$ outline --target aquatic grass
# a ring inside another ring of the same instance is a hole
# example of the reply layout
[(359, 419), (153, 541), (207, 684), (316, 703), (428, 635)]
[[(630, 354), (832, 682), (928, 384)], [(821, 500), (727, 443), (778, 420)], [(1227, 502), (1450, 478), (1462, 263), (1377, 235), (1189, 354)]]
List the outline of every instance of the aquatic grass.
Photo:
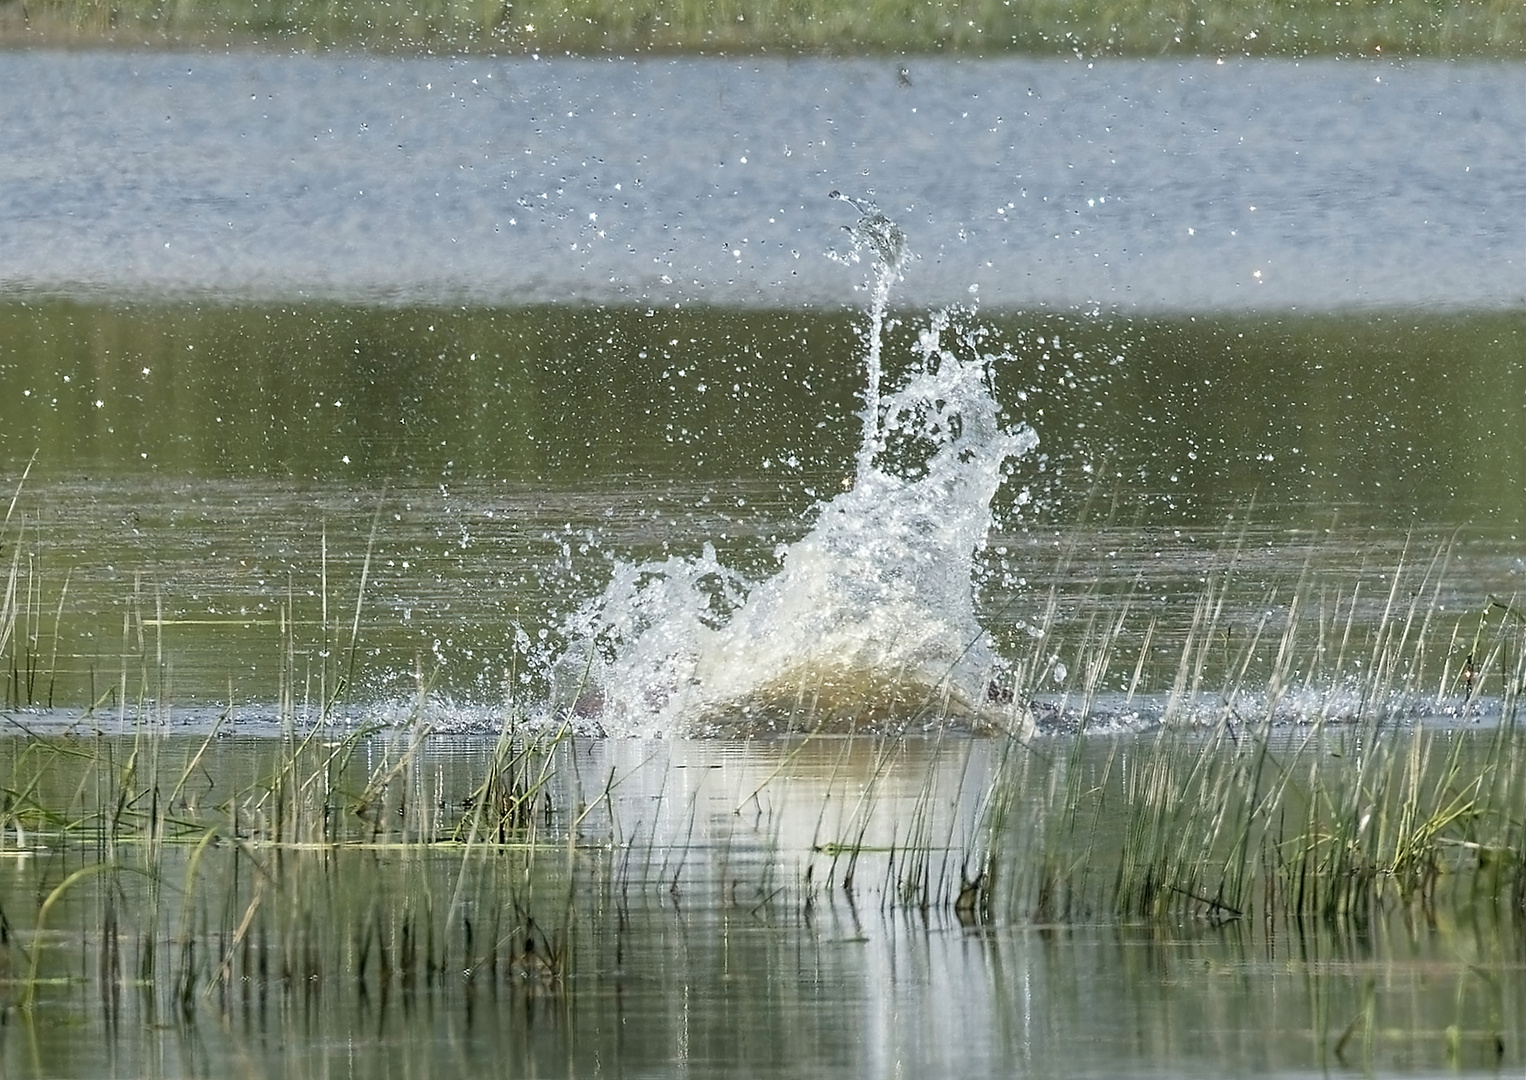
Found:
[[(976, 758), (973, 745), (967, 738), (952, 736), (945, 725), (932, 737), (930, 757), (934, 763), (950, 752), (961, 759), (950, 791), (939, 788), (939, 773), (930, 767), (925, 771), (898, 844), (893, 841), (886, 878), (893, 883), (883, 893), (900, 906), (918, 911), (925, 918), (932, 909), (953, 910), (961, 923), (975, 922), (987, 915), (988, 866), (979, 853), (971, 851), (974, 838), (966, 832), (981, 813), (977, 808), (972, 815), (962, 811), (967, 798), (980, 805), (991, 795), (988, 785), (974, 791), (971, 774)], [(1011, 731), (1004, 736), (1008, 750), (1031, 752), (1026, 731)]]
[[(3, 593), (0, 597), (0, 658), (9, 651), (6, 676), (5, 707), (12, 709), (30, 708), (38, 705), (53, 708), (58, 667), (58, 644), (70, 575), (65, 573), (54, 618), (50, 659), (45, 668), (43, 658), (44, 576), (40, 562), (41, 538), (27, 545), (27, 512), (17, 515), (18, 506), (36, 459), (35, 453), (18, 479), (0, 526), (0, 552), (8, 542), (12, 547)], [(14, 539), (10, 535), (14, 520), (16, 532)], [(45, 677), (47, 689), (45, 695), (41, 690)]]
[[(1123, 734), (1099, 767), (1078, 757), (1013, 759), (1000, 783), (1013, 786), (1014, 794), (992, 805), (986, 857), (993, 879), (1004, 883), (994, 898), (1003, 917), (1042, 922), (1105, 913), (1130, 922), (1198, 918), (1210, 921), (1304, 917), (1359, 924), (1393, 905), (1485, 904), (1519, 912), (1526, 872), (1526, 842), (1517, 801), (1526, 778), (1526, 735), (1508, 723), (1481, 741), (1467, 733), (1414, 726), (1403, 730), (1310, 728), (1299, 734), (1266, 727), (1236, 733), (1226, 721), (1207, 733), (1162, 727), (1145, 742)], [(1118, 822), (1111, 830), (1095, 828), (1105, 814)], [(1114, 867), (1106, 881), (1093, 868), (1100, 863)], [(1092, 783), (1076, 782), (1076, 774), (1090, 769)]]
[(549, 732), (520, 726), (509, 718), (502, 727), (490, 761), (483, 771), (481, 781), (465, 802), (471, 816), (456, 825), (455, 832), (458, 837), (465, 831), (467, 845), (475, 842), (506, 843), (512, 839), (523, 838), (533, 843), (539, 821), (552, 817), (552, 800), (547, 788), (554, 776), (557, 752), (570, 736), (570, 730), (566, 724)]
[(92, 838), (107, 853), (124, 844), (157, 849), (201, 834), (210, 822), (256, 844), (291, 847), (388, 842), (404, 846), (458, 844), (471, 828), (502, 843), (518, 839), (534, 845), (536, 825), (556, 817), (573, 820), (571, 810), (554, 805), (565, 793), (552, 790), (568, 731), (518, 733), (512, 724), (473, 792), (452, 803), (421, 759), (431, 741), (431, 725), (420, 722), (401, 729), (371, 725), (333, 732), (316, 725), (298, 740), (276, 740), (268, 771), (240, 782), (208, 772), (208, 751), (225, 736), (225, 713), (173, 763), (162, 758), (172, 737), (146, 723), (125, 739), (28, 732), (5, 739), (12, 752), (0, 784), (0, 826), (25, 844)]
[[(569, 951), (567, 888), (553, 883), (560, 913), (549, 927), (528, 913), (545, 902), (547, 873), (537, 867), (537, 844), (451, 844), (444, 823), (427, 814), (400, 825), (398, 839), (377, 844), (371, 832), (332, 833), (307, 841), (305, 832), (247, 833), (251, 804), (270, 798), (273, 791), (310, 802), (302, 812), (313, 818), (322, 796), (317, 785), (279, 782), (276, 776), (314, 776), (313, 765), (327, 768), (333, 750), (302, 743), (283, 748), (303, 760), (280, 762), (264, 786), (203, 809), (199, 823), (169, 813), (192, 773), (203, 766), (215, 732), (189, 748), (179, 766), (167, 760), (163, 735), (109, 741), (94, 751), (70, 737), (31, 737), (13, 760), (4, 786), (18, 815), (57, 793), (53, 782), (74, 771), (87, 777), (73, 786), (70, 808), (38, 817), (31, 841), (46, 844), (48, 861), (80, 862), (42, 900), (30, 941), (23, 1004), (31, 1005), (47, 978), (41, 961), (54, 947), (44, 928), (59, 906), (99, 905), (98, 930), (85, 936), (101, 950), (97, 970), (108, 1002), (126, 980), (164, 1008), (189, 1018), (202, 1001), (217, 998), (226, 1009), (229, 989), (249, 981), (295, 989), (348, 973), (403, 987), (433, 985), (463, 964), (472, 971), (505, 948), (504, 978), (533, 967), (541, 979), (559, 978)], [(454, 892), (438, 893), (433, 881), (462, 850)], [(472, 911), (492, 912), (493, 942), (483, 949)], [(374, 887), (356, 889), (356, 870), (367, 866), (376, 875)], [(345, 946), (336, 953), (332, 935), (346, 925)], [(392, 763), (386, 774), (392, 784), (407, 786)], [(396, 903), (378, 908), (374, 897), (395, 896)], [(500, 914), (505, 905), (518, 913), (511, 921)], [(110, 748), (118, 742), (126, 752), (120, 760)], [(26, 781), (13, 782), (17, 765)], [(135, 954), (124, 956), (124, 938)]]
[[(1042, 596), (1022, 599), (1036, 617), (1004, 627), (1000, 617), (1013, 600), (989, 617), (1004, 644), (1018, 698), (1032, 703), (1043, 728), (1084, 731), (1093, 725), (1180, 723), (1209, 727), (1225, 715), (1244, 725), (1265, 715), (1279, 722), (1350, 722), (1372, 714), (1394, 722), (1422, 715), (1440, 716), (1505, 706), (1504, 695), (1478, 700), (1457, 693), (1457, 669), (1467, 655), (1468, 689), (1486, 667), (1493, 673), (1513, 654), (1512, 639), (1486, 622), (1492, 610), (1460, 607), (1447, 573), (1456, 537), (1441, 538), (1425, 558), (1414, 558), (1409, 544), (1389, 564), (1376, 568), (1367, 557), (1353, 570), (1308, 544), (1296, 574), (1266, 567), (1241, 526), (1193, 555), (1201, 564), (1193, 590), (1164, 610), (1138, 580), (1073, 585), (1071, 541), (1062, 542)], [(1382, 594), (1368, 591), (1368, 579), (1382, 580)]]
[[(473, 838), (469, 808), (450, 826), (434, 816), (373, 842), (369, 828), (321, 843), (238, 834), (231, 806), (203, 804), (201, 832), (162, 828), (163, 842), (153, 844), (151, 769), (165, 792), (184, 789), (222, 740), (180, 740), (184, 753), (144, 744), (115, 758), (95, 750), (106, 803), (124, 805), (111, 861), (89, 862), (89, 830), (80, 826), (47, 839), (101, 869), (70, 882), (47, 913), (49, 926), (66, 906), (85, 927), (98, 978), (153, 997), (164, 1018), (189, 1017), (207, 1005), (225, 1013), (260, 986), (297, 1003), (314, 994), (456, 993), (465, 980), (553, 998), (576, 985), (581, 941), (613, 942), (633, 885), (681, 921), (691, 907), (673, 892), (681, 880), (714, 880), (721, 892), (697, 912), (702, 922), (730, 911), (758, 925), (811, 919), (825, 905), (844, 904), (855, 913), (877, 892), (882, 914), (974, 924), (1096, 922), (1213, 928), (1280, 925), (1300, 917), (1357, 931), (1395, 910), (1479, 906), (1516, 919), (1523, 870), (1519, 797), (1526, 741), (1504, 726), (1482, 733), (1382, 725), (1245, 726), (1226, 717), (1214, 728), (1164, 725), (1147, 734), (1100, 732), (1033, 743), (946, 737), (926, 759), (908, 752), (930, 740), (877, 739), (853, 776), (886, 783), (909, 762), (959, 756), (952, 769), (911, 779), (903, 798), (877, 787), (863, 809), (889, 825), (892, 843), (879, 846), (852, 816), (858, 865), (850, 888), (821, 889), (811, 865), (830, 853), (797, 851), (774, 818), (757, 859), (735, 860), (730, 846), (701, 853), (681, 821), (671, 847), (647, 856), (676, 861), (634, 883), (619, 870), (650, 837), (633, 835), (620, 844), (571, 840), (576, 804), (559, 788), (558, 829), (531, 843), (501, 843), (488, 826)], [(484, 769), (506, 769), (521, 755), (517, 722), (505, 717), (503, 750), (443, 791), (479, 791)], [(965, 843), (944, 808), (976, 794), (993, 832)], [(22, 941), (39, 952), (33, 1001), (54, 992), (56, 939), (26, 931)], [(409, 799), (442, 793), (432, 769), (414, 768), (405, 780)], [(63, 760), (43, 742), (24, 762)], [(409, 752), (410, 741), (384, 757), (387, 773)], [(355, 761), (362, 779), (379, 766)], [(1348, 1015), (1330, 1021), (1332, 1042)], [(794, 858), (808, 869), (785, 873)]]
[[(1080, 705), (1070, 706), (1068, 692), (1044, 702), (1051, 721), (1084, 733), (1064, 753), (1006, 755), (986, 808), (987, 831), (973, 855), (995, 884), (990, 901), (1007, 917), (1040, 921), (1101, 912), (1126, 920), (1197, 917), (1215, 921), (1290, 914), (1340, 920), (1369, 918), (1375, 905), (1435, 902), (1436, 890), (1449, 882), (1477, 901), (1522, 895), (1526, 867), (1518, 800), (1526, 751), (1516, 724), (1526, 623), (1512, 604), (1492, 597), (1481, 613), (1443, 617), (1444, 581), (1452, 543), (1446, 540), (1420, 563), (1403, 557), (1389, 570), (1374, 618), (1359, 588), (1331, 597), (1308, 563), (1292, 586), (1269, 585), (1258, 621), (1236, 631), (1225, 602), (1231, 576), (1245, 571), (1240, 544), (1232, 545), (1221, 569), (1204, 581), (1170, 664), (1151, 665), (1167, 689), (1151, 733), (1140, 736), (1132, 712), (1095, 711), (1096, 687), (1103, 683), (1133, 599), (1091, 595), (1095, 609), (1069, 622), (1079, 635), (1058, 620), (1054, 590), (1028, 660), (1028, 693), (1038, 698), (1061, 653), (1080, 658)], [(1487, 672), (1501, 691), (1491, 704), (1493, 730), (1480, 750), (1480, 737), (1455, 727), (1431, 728), (1420, 717), (1450, 711), (1465, 719), (1481, 716), (1471, 683)], [(1469, 648), (1467, 697), (1447, 694), (1447, 686), (1459, 647)], [(1126, 702), (1147, 679), (1141, 655), (1127, 677)], [(1088, 752), (1098, 739), (1110, 744), (1099, 766)], [(1139, 637), (1156, 641), (1160, 628), (1152, 617)], [(1096, 871), (1103, 862), (1114, 868), (1109, 881)]]
[(1526, 16), (1511, 0), (1469, 0), (1439, 6), (1422, 0), (1331, 4), (1257, 0), (1217, 2), (1069, 4), (1054, 0), (950, 0), (926, 5), (884, 0), (850, 5), (840, 0), (617, 0), (515, 0), (423, 0), (419, 2), (298, 0), (272, 5), (242, 0), (34, 0), (0, 12), (0, 33), (13, 40), (67, 42), (237, 43), (398, 51), (631, 53), (656, 52), (956, 54), (983, 55), (1017, 52), (1045, 55), (1344, 55), (1517, 57), (1526, 52)]
[[(841, 812), (835, 832), (823, 834), (828, 799), (840, 776), (844, 776), (853, 743), (845, 740), (835, 765), (827, 795), (822, 802), (811, 844), (812, 851), (827, 855), (829, 860), (823, 883), (828, 888), (838, 887), (846, 895), (852, 895), (855, 889), (860, 858), (869, 850), (867, 839), (874, 824), (878, 789), (889, 773), (901, 744), (900, 738), (872, 739), (871, 767), (867, 779), (860, 781), (858, 796), (849, 804), (844, 800), (845, 817)], [(839, 839), (825, 839), (833, 834)]]
[[(0, 655), (4, 654), (6, 645), (14, 640), (19, 611), (16, 599), (22, 544), (19, 539), (15, 544), (3, 597), (0, 597)], [(17, 484), (6, 510), (4, 520), (0, 524), (0, 540), (4, 540), (9, 532), (11, 523), (27, 479), (35, 462), (35, 454), (33, 460), (29, 462)], [(14, 660), (13, 662), (9, 697), (14, 701), (18, 696)]]
[[(164, 608), (152, 579), (137, 579), (123, 627), (121, 700), (128, 737), (15, 735), (0, 788), (0, 835), (58, 852), (47, 884), (62, 891), (23, 936), (36, 966), (27, 1001), (48, 992), (57, 942), (47, 928), (64, 908), (90, 933), (103, 988), (135, 985), (169, 1015), (188, 1016), (208, 1001), (226, 1010), (247, 981), (299, 998), (340, 982), (362, 993), (434, 989), (466, 976), (552, 995), (577, 973), (578, 948), (641, 889), (682, 916), (681, 889), (697, 879), (715, 884), (715, 910), (759, 922), (809, 918), (825, 904), (877, 897), (883, 915), (967, 923), (1096, 921), (1217, 927), (1305, 918), (1358, 930), (1399, 907), (1487, 906), (1518, 918), (1526, 890), (1526, 843), (1519, 809), (1526, 755), (1516, 724), (1526, 630), (1517, 599), (1491, 597), (1479, 608), (1443, 610), (1449, 547), (1385, 566), (1382, 591), (1327, 585), (1310, 557), (1297, 575), (1256, 581), (1244, 529), (1225, 529), (1183, 626), (1170, 627), (1133, 586), (1049, 592), (1044, 618), (1019, 661), (1018, 693), (1034, 700), (1068, 661), (1055, 708), (1075, 733), (1031, 741), (999, 735), (993, 776), (978, 776), (970, 764), (991, 745), (938, 723), (930, 737), (845, 738), (807, 852), (757, 798), (821, 732), (799, 739), (755, 792), (759, 827), (705, 851), (697, 795), (685, 807), (677, 837), (619, 833), (616, 775), (584, 792), (570, 714), (551, 726), (530, 723), (515, 699), (512, 670), (495, 745), (466, 781), (446, 782), (428, 709), (434, 673), (420, 663), (412, 712), (398, 725), (331, 723), (337, 685), (304, 649), (295, 588), (277, 620), (284, 655), (281, 733), (251, 776), (208, 768), (228, 720), (191, 741), (164, 735), (174, 686), (163, 650)], [(964, 754), (950, 784), (930, 770), (892, 797), (914, 747), (935, 761)], [(1145, 723), (1120, 717), (1111, 687), (1167, 703)], [(1414, 719), (1444, 699), (1459, 723), (1437, 731)], [(317, 632), (326, 653), (345, 637), (322, 603)], [(578, 830), (603, 805), (610, 835), (588, 840)], [(1452, 686), (1464, 647), (1471, 681), (1465, 699)], [(983, 807), (979, 834), (957, 810), (967, 800)], [(365, 585), (349, 633), (352, 658)], [(867, 765), (849, 757), (868, 744)]]

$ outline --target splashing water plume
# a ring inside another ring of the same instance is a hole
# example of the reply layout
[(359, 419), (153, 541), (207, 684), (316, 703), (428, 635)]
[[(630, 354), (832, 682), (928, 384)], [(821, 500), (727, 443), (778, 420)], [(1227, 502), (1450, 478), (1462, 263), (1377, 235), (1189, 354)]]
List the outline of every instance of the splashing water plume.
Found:
[(846, 227), (852, 242), (851, 260), (856, 262), (863, 251), (868, 250), (875, 254), (874, 277), (871, 299), (871, 321), (867, 336), (867, 372), (863, 418), (864, 434), (858, 459), (858, 470), (861, 475), (871, 466), (874, 454), (879, 447), (880, 395), (882, 376), (882, 342), (884, 318), (891, 290), (901, 279), (911, 258), (903, 231), (870, 201), (858, 200), (834, 190), (829, 197), (848, 202), (860, 215), (855, 224)]
[(562, 629), (571, 643), (553, 667), (553, 700), (613, 735), (744, 735), (785, 731), (925, 731), (951, 724), (969, 730), (1026, 730), (1031, 722), (1023, 704), (1013, 701), (1005, 670), (976, 617), (971, 574), (991, 527), (991, 504), (1010, 458), (1029, 452), (1038, 441), (1029, 427), (1006, 427), (991, 387), (995, 366), (1008, 354), (988, 351), (988, 333), (961, 312), (937, 312), (918, 336), (905, 385), (889, 395), (881, 392), (881, 340), (890, 291), (910, 260), (902, 230), (872, 204), (834, 194), (858, 210), (849, 262), (865, 251), (875, 258), (862, 436), (853, 484), (818, 508), (815, 524), (801, 539), (780, 549), (781, 569), (758, 583), (721, 564), (711, 544), (699, 555), (638, 564), (618, 563), (607, 589), (574, 612)]

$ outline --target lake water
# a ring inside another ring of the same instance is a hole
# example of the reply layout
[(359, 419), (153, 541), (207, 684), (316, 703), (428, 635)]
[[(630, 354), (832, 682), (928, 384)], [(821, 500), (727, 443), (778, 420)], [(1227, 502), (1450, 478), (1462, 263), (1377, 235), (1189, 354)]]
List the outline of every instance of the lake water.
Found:
[[(9, 532), (20, 544), (11, 704), (89, 707), (111, 716), (146, 699), (187, 711), (192, 723), (229, 706), (251, 723), (272, 717), (284, 679), (308, 708), (346, 674), (355, 706), (411, 710), (422, 678), (453, 724), (487, 724), (507, 695), (544, 700), (547, 656), (568, 638), (571, 613), (606, 588), (618, 567), (701, 558), (708, 543), (721, 564), (755, 584), (779, 569), (779, 548), (802, 540), (854, 474), (860, 428), (863, 346), (851, 315), (720, 310), (375, 308), (329, 304), (166, 304), (15, 300), (0, 305), (8, 393), (0, 404), (0, 450), (20, 491)], [(1038, 448), (1008, 461), (982, 552), (953, 553), (997, 651), (1051, 669), (1033, 691), (1056, 701), (1081, 693), (1098, 620), (1123, 620), (1099, 691), (1160, 695), (1171, 689), (1206, 586), (1229, 590), (1205, 688), (1215, 690), (1259, 631), (1249, 683), (1266, 679), (1285, 626), (1300, 624), (1296, 667), (1338, 699), (1374, 656), (1374, 634), (1417, 603), (1430, 613), (1423, 656), (1411, 652), (1410, 705), (1455, 711), (1463, 657), (1496, 649), (1526, 582), (1522, 443), (1513, 436), (1526, 395), (1526, 317), (1512, 313), (1174, 317), (982, 314), (974, 321), (1012, 345), (997, 369), (997, 399), (1033, 426)], [(901, 380), (921, 314), (909, 313), (886, 347), (887, 379)], [(886, 574), (899, 573), (903, 556), (880, 554)]]
[(920, 259), (901, 297), (918, 304), (964, 300), (973, 286), (987, 305), (1191, 310), (1376, 307), (1519, 308), (1525, 301), (1526, 77), (1517, 65), (1398, 62), (914, 60), (870, 60), (397, 59), (186, 53), (68, 54), (0, 53), (0, 283), (8, 292), (507, 304), (578, 300), (639, 304), (699, 303), (772, 307), (856, 303), (853, 278), (820, 257), (846, 220), (828, 192), (871, 193), (911, 234)]
[[(117, 711), (144, 704), (268, 719), (277, 700), (411, 711), (421, 697), (468, 727), (506, 699), (559, 702), (553, 659), (581, 640), (649, 666), (629, 640), (659, 598), (646, 584), (685, 578), (689, 606), (642, 640), (654, 656), (698, 656), (679, 624), (720, 620), (835, 518), (882, 512), (861, 415), (872, 369), (885, 404), (929, 364), (929, 334), (984, 371), (943, 425), (902, 439), (881, 462), (910, 517), (836, 541), (837, 567), (876, 565), (856, 600), (823, 615), (835, 633), (934, 565), (953, 585), (915, 614), (954, 668), (970, 647), (1058, 707), (1110, 697), (1112, 714), (1160, 718), (1193, 640), (1197, 690), (1264, 683), (1290, 653), (1304, 693), (1291, 715), (1342, 713), (1402, 606), (1431, 614), (1389, 702), (1399, 712), (1455, 713), (1466, 659), (1508, 668), (1497, 629), (1520, 617), (1523, 359), (1526, 83), (1518, 66), (1369, 62), (916, 61), (519, 60), (40, 52), (0, 54), (13, 93), (1, 101), (0, 460), (21, 491), (10, 528), (21, 541), (9, 703)], [(875, 252), (848, 231), (860, 214), (837, 190), (879, 201), (911, 254), (887, 292), (884, 337), (870, 332)], [(948, 444), (983, 400), (1000, 412), (957, 452), (1001, 459), (916, 486), (914, 454)], [(647, 685), (673, 712), (606, 723), (613, 732), (683, 730), (698, 706)], [(1204, 587), (1230, 598), (1212, 609), (1220, 646), (1203, 654)], [(981, 475), (959, 502), (936, 488)]]
[[(1059, 912), (1029, 888), (1062, 791), (1106, 792), (1146, 772), (1158, 729), (1313, 741), (1324, 768), (1365, 760), (1380, 727), (1439, 732), (1479, 776), (1526, 683), (1526, 452), (1518, 435), (1526, 391), (1526, 73), (1520, 66), (1391, 62), (794, 60), (383, 59), (349, 56), (0, 52), (0, 475), (17, 495), (5, 520), (0, 835), (0, 1061), (7, 1075), (589, 1075), (1308, 1075), (1339, 1066), (1408, 1076), (1521, 1065), (1520, 914), (1510, 903), (1389, 904), (1356, 921), (1232, 919), (1200, 898), (1166, 918), (1121, 918), (1097, 905)], [(463, 855), (455, 830), (505, 724), (557, 741), (536, 813)], [(1004, 797), (1018, 826), (1000, 905), (972, 921), (960, 887)], [(549, 982), (517, 939), (572, 953)], [(1112, 794), (1095, 797), (1106, 836), (1127, 832)], [(1460, 817), (1447, 853), (1485, 851)], [(1002, 772), (1036, 729), (1031, 773)]]

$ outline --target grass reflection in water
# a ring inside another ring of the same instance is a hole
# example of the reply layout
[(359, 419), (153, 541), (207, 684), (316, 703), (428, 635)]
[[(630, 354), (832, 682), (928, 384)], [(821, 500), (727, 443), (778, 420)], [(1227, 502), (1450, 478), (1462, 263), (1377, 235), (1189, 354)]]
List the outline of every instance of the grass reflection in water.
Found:
[[(1014, 991), (1011, 972), (959, 989), (975, 972), (1041, 945), (1051, 960), (1021, 978), (1046, 980), (1053, 1050), (1094, 1037), (1088, 1008), (1055, 1013), (1070, 992), (1136, 1011), (1169, 1039), (1152, 1060), (1194, 1069), (1221, 1062), (1185, 1001), (1228, 977), (1245, 1012), (1213, 1014), (1239, 1054), (1268, 1055), (1277, 1069), (1398, 1061), (1481, 1064), (1518, 1058), (1526, 1008), (1518, 979), (1526, 856), (1519, 811), (1526, 749), (1513, 709), (1489, 728), (1317, 724), (1295, 729), (1237, 723), (1034, 739), (817, 737), (746, 742), (591, 740), (507, 721), (496, 746), (431, 733), (423, 718), (409, 730), (327, 730), (270, 738), (16, 733), (3, 739), (3, 992), (14, 1032), (39, 1025), (42, 1059), (56, 1062), (50, 1018), (73, 1014), (111, 1034), (99, 1051), (130, 1058), (144, 1049), (121, 1033), (145, 1024), (194, 1037), (220, 1026), (246, 1054), (270, 1023), (348, 1039), (370, 1029), (402, 1042), (443, 1038), (535, 1055), (554, 1071), (578, 1072), (620, 1045), (627, 1015), (651, 1026), (625, 1060), (660, 1060), (683, 1035), (715, 1037), (733, 1017), (684, 1014), (690, 991), (713, 997), (710, 1008), (757, 1010), (753, 1034), (779, 1040), (760, 1070), (782, 1076), (801, 1065), (783, 1035), (821, 995), (865, 996), (881, 962), (950, 964), (950, 1008), (991, 1010)], [(981, 1051), (1010, 1063), (1016, 1047), (988, 1028)], [(517, 1018), (512, 1030), (473, 1031), (472, 1015)], [(902, 996), (932, 976), (906, 972), (887, 986)], [(1088, 975), (1085, 958), (1098, 948), (1119, 954)], [(1292, 1044), (1276, 1045), (1276, 1024), (1302, 1032)]]

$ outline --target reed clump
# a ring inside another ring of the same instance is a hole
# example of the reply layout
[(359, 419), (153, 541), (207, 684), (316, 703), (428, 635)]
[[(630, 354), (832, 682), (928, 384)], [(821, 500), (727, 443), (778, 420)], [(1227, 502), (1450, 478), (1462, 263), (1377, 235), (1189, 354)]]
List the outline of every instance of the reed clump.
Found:
[[(27, 871), (18, 890), (0, 890), (0, 947), (18, 974), (18, 1004), (29, 1005), (48, 988), (61, 962), (55, 931), (73, 924), (94, 964), (104, 1007), (113, 1015), (130, 989), (155, 1009), (188, 1017), (210, 1002), (227, 1011), (241, 995), (278, 989), (307, 993), (335, 981), (374, 994), (469, 980), (550, 985), (560, 979), (568, 959), (565, 865), (554, 838), (536, 832), (564, 814), (565, 790), (553, 783), (564, 750), (556, 734), (528, 737), (506, 722), (504, 737), (471, 795), (423, 757), (428, 725), (401, 732), (366, 729), (335, 735), (322, 726), (300, 739), (227, 741), (216, 728), (199, 741), (146, 731), (132, 737), (12, 735), (0, 771), (0, 851)], [(15, 905), (28, 894), (39, 898), (34, 912), (24, 913)], [(550, 909), (555, 918), (543, 924), (533, 913)]]
[(997, 884), (988, 902), (1006, 918), (1044, 923), (1105, 918), (1132, 921), (1199, 919), (1214, 922), (1308, 918), (1358, 925), (1393, 907), (1485, 906), (1517, 917), (1526, 915), (1526, 828), (1519, 811), (1526, 778), (1526, 734), (1512, 717), (1486, 732), (1409, 726), (1315, 724), (1297, 731), (1265, 725), (1245, 731), (1226, 719), (1207, 731), (1166, 726), (1147, 736), (1118, 734), (1075, 740), (1066, 752), (1042, 756), (1029, 752), (1011, 754), (995, 787), (1007, 794), (990, 813), (984, 879)]
[[(1005, 754), (987, 806), (983, 881), (1004, 917), (1033, 921), (1317, 918), (1358, 922), (1391, 905), (1490, 904), (1526, 915), (1526, 840), (1519, 808), (1526, 777), (1526, 735), (1518, 721), (1526, 680), (1526, 623), (1517, 600), (1488, 596), (1481, 607), (1452, 616), (1446, 609), (1450, 540), (1419, 560), (1403, 555), (1383, 574), (1384, 591), (1364, 594), (1360, 583), (1331, 588), (1307, 565), (1295, 582), (1266, 582), (1253, 623), (1243, 617), (1252, 569), (1243, 541), (1230, 537), (1181, 626), (1168, 626), (1158, 614), (1137, 614), (1133, 592), (1074, 600), (1051, 588), (1044, 615), (1016, 669), (1052, 728), (1077, 731), (1070, 743), (1014, 746)], [(1074, 659), (1077, 673), (1059, 694), (1043, 692), (1061, 655)]]
[(1020, 694), (1032, 702), (1040, 721), (1053, 731), (1162, 724), (1209, 728), (1222, 721), (1237, 729), (1260, 723), (1404, 723), (1421, 719), (1473, 720), (1512, 712), (1526, 682), (1526, 621), (1516, 597), (1469, 599), (1448, 577), (1456, 536), (1444, 538), (1418, 558), (1409, 543), (1376, 569), (1367, 555), (1353, 568), (1351, 552), (1309, 544), (1292, 575), (1282, 565), (1299, 550), (1280, 551), (1271, 568), (1248, 543), (1244, 524), (1194, 554), (1169, 607), (1152, 598), (1143, 579), (1075, 586), (1073, 538), (1063, 543), (1045, 593), (1008, 599), (1005, 611), (1021, 602), (1036, 614), (1002, 644)]
[[(31, 733), (17, 721), (0, 745), (0, 848), (26, 870), (19, 888), (0, 888), (0, 964), (9, 964), (19, 1004), (33, 1005), (80, 964), (60, 948), (64, 936), (83, 941), (108, 1016), (135, 994), (147, 1012), (187, 1018), (208, 1007), (227, 1013), (272, 990), (296, 1000), (340, 984), (362, 997), (473, 985), (557, 997), (573, 977), (582, 941), (621, 939), (634, 894), (680, 909), (696, 883), (712, 891), (706, 916), (808, 923), (824, 903), (878, 897), (882, 913), (980, 923), (1280, 924), (1301, 919), (1359, 929), (1396, 911), (1465, 906), (1526, 915), (1526, 735), (1516, 722), (1526, 678), (1526, 618), (1516, 597), (1494, 597), (1459, 616), (1444, 604), (1449, 547), (1385, 564), (1381, 587), (1327, 583), (1312, 567), (1257, 584), (1249, 545), (1228, 529), (1179, 626), (1130, 591), (1049, 592), (1001, 678), (1059, 734), (983, 739), (941, 723), (926, 737), (845, 738), (808, 844), (761, 811), (752, 832), (708, 824), (695, 786), (687, 796), (687, 833), (663, 836), (655, 823), (679, 773), (663, 774), (658, 798), (616, 809), (616, 773), (585, 794), (571, 717), (531, 724), (511, 695), (491, 746), (480, 735), (455, 746), (430, 722), (431, 676), (420, 665), (414, 708), (400, 723), (352, 722), (343, 707), (355, 682), (371, 548), (368, 543), (351, 617), (331, 618), (324, 541), (316, 647), (298, 640), (297, 601), (280, 607), (279, 735), (234, 739), (226, 716), (196, 738), (170, 736), (170, 678), (156, 637), (168, 624), (152, 587), (137, 584), (125, 623), (116, 736)], [(12, 693), (40, 685), (44, 599), (23, 568), (19, 542), (0, 610), (0, 655), (12, 656)], [(907, 762), (943, 762), (953, 753), (961, 763), (903, 791)], [(779, 747), (778, 776), (818, 733)], [(469, 768), (446, 768), (451, 752), (472, 757)]]

